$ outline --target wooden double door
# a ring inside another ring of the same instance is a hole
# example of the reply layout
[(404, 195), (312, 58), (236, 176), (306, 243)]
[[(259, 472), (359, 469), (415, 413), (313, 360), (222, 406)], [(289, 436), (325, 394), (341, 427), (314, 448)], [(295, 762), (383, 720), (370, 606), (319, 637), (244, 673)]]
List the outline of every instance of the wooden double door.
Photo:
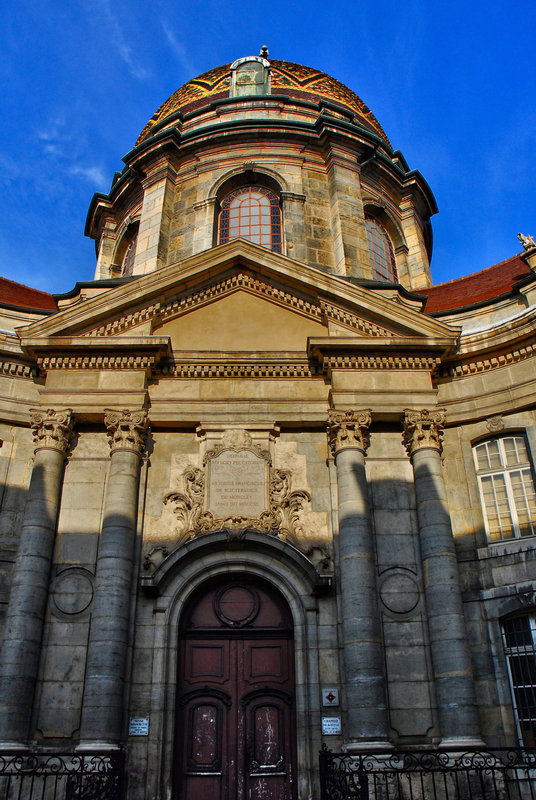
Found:
[(271, 585), (258, 579), (237, 576), (212, 582), (198, 591), (185, 610), (181, 631), (178, 685), (176, 772), (175, 783), (177, 800), (295, 800), (294, 653), (291, 616), (285, 601)]

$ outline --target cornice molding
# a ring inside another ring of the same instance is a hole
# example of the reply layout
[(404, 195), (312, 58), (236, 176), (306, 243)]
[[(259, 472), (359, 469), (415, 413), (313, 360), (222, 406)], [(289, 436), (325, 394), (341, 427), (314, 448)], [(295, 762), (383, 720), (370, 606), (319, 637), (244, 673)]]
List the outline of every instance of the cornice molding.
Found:
[(171, 298), (165, 303), (161, 302), (153, 304), (144, 309), (139, 309), (88, 332), (86, 336), (102, 336), (118, 334), (131, 327), (150, 320), (157, 326), (241, 289), (262, 298), (268, 299), (283, 308), (290, 309), (316, 321), (327, 323), (331, 321), (370, 336), (393, 336), (393, 332), (383, 326), (361, 317), (345, 308), (323, 300), (316, 302), (268, 282), (243, 270), (227, 276), (198, 290)]
[(432, 371), (437, 370), (444, 356), (453, 345), (453, 340), (446, 338), (429, 339), (416, 337), (362, 337), (310, 337), (308, 341), (308, 356), (320, 364), (325, 374), (330, 375), (334, 369), (372, 369), (379, 370), (422, 369)]
[(374, 355), (369, 355), (365, 354), (358, 356), (329, 356), (323, 359), (323, 370), (326, 374), (330, 374), (334, 369), (362, 369), (389, 370), (418, 369), (431, 371), (435, 371), (441, 363), (441, 358), (437, 357), (397, 355), (396, 356)]
[(373, 336), (394, 336), (394, 332), (385, 327), (362, 318), (351, 312), (341, 307), (321, 299), (320, 306), (324, 312), (326, 319), (346, 326), (359, 331), (366, 335)]
[(490, 355), (486, 358), (477, 359), (458, 364), (445, 364), (440, 374), (445, 377), (457, 378), (461, 378), (486, 372), (514, 364), (536, 356), (536, 344), (528, 344), (515, 350), (494, 355)]
[(536, 340), (535, 330), (536, 322), (536, 305), (507, 319), (498, 321), (486, 327), (462, 332), (456, 353), (461, 358), (482, 355), (493, 350), (513, 349), (523, 341), (529, 339)]
[(86, 370), (95, 369), (118, 370), (116, 369), (147, 370), (152, 369), (156, 363), (156, 358), (149, 356), (109, 356), (97, 355), (93, 356), (89, 355), (81, 356), (52, 356), (38, 357), (37, 362), (39, 368), (45, 371), (56, 369)]
[(0, 374), (10, 377), (16, 378), (31, 379), (37, 375), (37, 366), (19, 362), (0, 359)]
[(321, 369), (316, 365), (311, 363), (305, 358), (287, 358), (274, 355), (273, 359), (268, 360), (263, 352), (262, 358), (240, 358), (240, 353), (231, 353), (216, 357), (212, 354), (207, 354), (192, 352), (188, 354), (181, 353), (181, 358), (160, 363), (153, 374), (157, 377), (168, 378), (183, 378), (194, 379), (217, 378), (316, 378), (322, 375)]
[(53, 369), (151, 369), (163, 358), (170, 356), (171, 350), (169, 337), (161, 336), (129, 337), (111, 337), (65, 337), (21, 338), (21, 343), (24, 351), (36, 360), (39, 367), (45, 371)]

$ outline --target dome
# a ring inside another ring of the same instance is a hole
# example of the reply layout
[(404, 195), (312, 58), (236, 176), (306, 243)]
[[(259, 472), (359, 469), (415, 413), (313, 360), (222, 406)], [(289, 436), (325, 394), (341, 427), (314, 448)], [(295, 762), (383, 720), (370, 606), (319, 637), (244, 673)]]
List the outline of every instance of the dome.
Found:
[[(339, 105), (352, 112), (357, 122), (375, 133), (388, 143), (388, 139), (380, 124), (370, 110), (356, 94), (345, 85), (322, 71), (290, 62), (270, 59), (271, 95), (285, 95), (299, 100), (317, 103), (323, 101)], [(161, 105), (145, 126), (136, 143), (138, 145), (151, 134), (154, 127), (179, 111), (184, 114), (194, 111), (212, 101), (226, 99), (229, 95), (231, 84), (231, 64), (227, 64), (208, 71), (186, 83)]]

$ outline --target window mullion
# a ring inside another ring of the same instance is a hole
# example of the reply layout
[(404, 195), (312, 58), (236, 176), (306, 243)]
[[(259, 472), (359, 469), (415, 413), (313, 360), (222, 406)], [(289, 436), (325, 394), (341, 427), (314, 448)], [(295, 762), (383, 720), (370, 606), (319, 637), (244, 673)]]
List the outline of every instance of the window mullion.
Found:
[(505, 485), (508, 501), (509, 509), (515, 534), (518, 538), (520, 535), (520, 527), (516, 504), (514, 495), (511, 483), (510, 472), (506, 470), (504, 471)]
[[(482, 481), (484, 476), (478, 476), (480, 494), (487, 536), (491, 538), (492, 533), (490, 529), (489, 514), (489, 504), (486, 500)], [(495, 487), (493, 481), (493, 475), (491, 475), (492, 485), (491, 483), (493, 489), (491, 501), (493, 502), (500, 532), (502, 537), (502, 531), (499, 510), (496, 497)]]

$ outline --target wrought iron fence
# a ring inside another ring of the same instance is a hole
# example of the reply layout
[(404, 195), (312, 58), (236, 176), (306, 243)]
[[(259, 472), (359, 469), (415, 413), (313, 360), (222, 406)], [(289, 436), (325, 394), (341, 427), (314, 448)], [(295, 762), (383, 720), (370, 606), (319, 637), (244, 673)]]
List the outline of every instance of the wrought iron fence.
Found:
[(399, 751), (382, 754), (359, 754), (333, 753), (324, 747), (320, 754), (321, 800), (536, 800), (536, 748), (513, 748), (460, 752), (438, 751)]
[(124, 785), (124, 754), (119, 750), (107, 754), (71, 753), (15, 752), (1, 751), (0, 756), (0, 800), (122, 800)]

